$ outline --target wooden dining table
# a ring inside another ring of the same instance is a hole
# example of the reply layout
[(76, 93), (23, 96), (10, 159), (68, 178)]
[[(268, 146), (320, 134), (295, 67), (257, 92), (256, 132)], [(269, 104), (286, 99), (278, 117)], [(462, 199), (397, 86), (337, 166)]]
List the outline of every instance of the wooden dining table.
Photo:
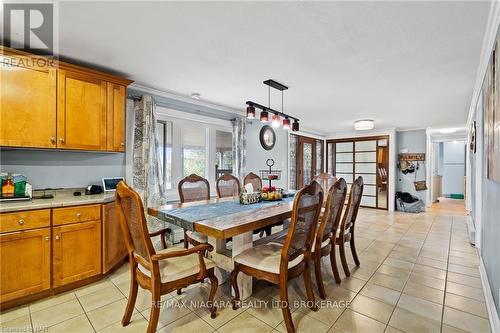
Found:
[[(161, 221), (176, 225), (184, 229), (204, 233), (208, 238), (208, 242), (214, 247), (214, 251), (208, 253), (208, 257), (216, 263), (217, 268), (216, 273), (220, 284), (225, 282), (234, 267), (234, 257), (253, 246), (253, 231), (287, 219), (291, 217), (293, 202), (293, 197), (285, 198), (281, 201), (263, 202), (247, 205), (240, 204), (238, 197), (231, 197), (184, 203), (175, 203), (149, 208), (147, 213)], [(242, 299), (248, 298), (252, 293), (252, 278), (239, 273), (238, 282)], [(230, 248), (225, 245), (228, 238), (232, 238), (232, 244)]]

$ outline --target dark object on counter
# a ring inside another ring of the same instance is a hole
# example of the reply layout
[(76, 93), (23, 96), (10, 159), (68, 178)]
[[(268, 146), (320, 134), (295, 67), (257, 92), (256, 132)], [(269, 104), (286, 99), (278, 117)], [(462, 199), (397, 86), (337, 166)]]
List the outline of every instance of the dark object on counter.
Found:
[(75, 196), (81, 196), (82, 193), (80, 191), (76, 191), (72, 194)]
[(27, 201), (31, 199), (29, 196), (0, 196), (0, 202), (20, 201)]
[(91, 185), (85, 190), (85, 194), (88, 195), (99, 194), (103, 193), (103, 187), (100, 185)]
[(42, 194), (44, 195), (33, 196), (33, 199), (53, 199), (54, 197), (54, 195), (52, 194)]

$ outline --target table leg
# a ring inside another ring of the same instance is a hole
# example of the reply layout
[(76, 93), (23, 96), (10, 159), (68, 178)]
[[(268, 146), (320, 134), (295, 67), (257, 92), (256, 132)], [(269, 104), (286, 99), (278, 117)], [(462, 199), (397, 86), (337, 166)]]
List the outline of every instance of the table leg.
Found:
[[(233, 258), (242, 252), (252, 247), (253, 241), (253, 232), (251, 231), (239, 235), (233, 236), (232, 245), (232, 258)], [(252, 292), (252, 277), (248, 276), (243, 273), (238, 273), (238, 283), (240, 294), (241, 301), (251, 296)], [(233, 297), (235, 293), (232, 291)]]
[(214, 250), (208, 253), (208, 257), (216, 262), (217, 266), (215, 269), (215, 274), (218, 280), (219, 285), (220, 285), (226, 282), (228, 278), (228, 273), (226, 272), (226, 268), (224, 264), (220, 262), (220, 259), (223, 259), (227, 250), (226, 247), (226, 240), (222, 239), (217, 239), (212, 237), (208, 237), (208, 243), (213, 246)]

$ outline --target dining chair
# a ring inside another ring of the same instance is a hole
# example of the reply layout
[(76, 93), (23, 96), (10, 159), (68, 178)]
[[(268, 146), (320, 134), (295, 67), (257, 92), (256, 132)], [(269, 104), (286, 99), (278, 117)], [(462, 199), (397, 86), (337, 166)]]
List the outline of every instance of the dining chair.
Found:
[(327, 192), (332, 185), (337, 181), (337, 177), (334, 176), (326, 172), (325, 172), (318, 174), (313, 177), (312, 180), (316, 180), (322, 187), (325, 193), (326, 192)]
[(218, 198), (239, 196), (241, 190), (241, 186), (239, 180), (231, 174), (225, 173), (216, 180), (216, 187)]
[[(128, 301), (122, 321), (122, 326), (127, 326), (130, 322), (134, 309), (139, 286), (150, 291), (152, 295), (152, 304), (147, 332), (152, 333), (156, 331), (161, 305), (161, 296), (199, 282), (204, 282), (205, 278), (210, 279), (211, 289), (208, 302), (212, 318), (216, 317), (216, 308), (213, 301), (218, 287), (218, 281), (214, 273), (215, 263), (209, 259), (204, 258), (204, 252), (214, 250), (210, 244), (201, 244), (189, 249), (175, 248), (166, 248), (166, 243), (162, 242), (164, 248), (158, 251), (154, 249), (148, 230), (143, 206), (140, 196), (122, 180), (117, 186), (115, 195), (117, 211), (129, 258), (131, 278)], [(162, 235), (169, 230), (163, 230), (156, 233)]]
[(314, 300), (311, 282), (310, 262), (311, 248), (315, 234), (318, 219), (323, 199), (323, 194), (320, 184), (313, 182), (299, 191), (294, 198), (291, 221), (284, 244), (267, 243), (247, 249), (234, 258), (234, 269), (231, 274), (231, 283), (234, 290), (233, 309), (238, 308), (240, 301), (240, 295), (237, 280), (238, 274), (241, 272), (247, 275), (279, 285), (280, 297), (285, 324), (288, 332), (295, 332), (288, 301), (288, 281), (301, 275), (304, 277), (308, 303), (313, 311), (317, 310)]
[[(195, 201), (210, 200), (210, 185), (208, 180), (195, 174), (191, 174), (183, 179), (178, 183), (178, 190), (181, 203), (193, 202)], [(184, 247), (187, 249), (190, 243), (194, 246), (201, 244), (204, 244), (208, 242), (207, 236), (201, 233), (194, 231), (184, 230)]]
[(364, 184), (363, 179), (360, 175), (354, 182), (351, 187), (347, 206), (341, 223), (336, 241), (336, 243), (339, 247), (339, 252), (344, 272), (346, 276), (350, 276), (350, 273), (345, 253), (345, 243), (349, 242), (350, 249), (356, 266), (360, 266), (360, 262), (355, 248), (354, 231), (355, 224), (362, 197)]
[(336, 282), (340, 284), (341, 280), (336, 263), (336, 256), (335, 252), (336, 248), (336, 236), (342, 213), (347, 192), (347, 185), (344, 179), (340, 178), (328, 189), (324, 212), (320, 220), (319, 226), (317, 230), (313, 248), (312, 256), (314, 264), (316, 280), (321, 299), (326, 299), (326, 293), (323, 283), (321, 269), (321, 258), (325, 256), (330, 256), (330, 260), (334, 277)]
[(245, 176), (243, 182), (243, 186), (244, 186), (250, 183), (253, 185), (254, 192), (260, 192), (262, 189), (262, 179), (256, 174), (252, 172), (251, 172)]

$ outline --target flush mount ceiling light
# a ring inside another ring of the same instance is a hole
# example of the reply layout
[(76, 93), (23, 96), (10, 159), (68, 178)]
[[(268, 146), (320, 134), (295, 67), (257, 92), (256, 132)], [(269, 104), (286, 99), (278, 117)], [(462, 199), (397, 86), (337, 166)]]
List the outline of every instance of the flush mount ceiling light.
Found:
[(453, 128), (445, 128), (447, 129), (442, 129), (438, 131), (442, 134), (448, 134), (455, 133), (457, 130)]
[[(298, 131), (299, 127), (299, 119), (284, 113), (283, 110), (283, 95), (284, 97), (283, 91), (288, 89), (288, 87), (274, 80), (270, 79), (263, 82), (264, 84), (268, 86), (268, 107), (262, 105), (251, 101), (247, 101), (246, 104), (248, 105), (246, 115), (248, 119), (255, 119), (256, 114), (255, 109), (257, 108), (262, 110), (259, 117), (261, 122), (265, 123), (269, 121), (269, 113), (273, 114), (272, 115), (272, 126), (276, 128), (281, 126), (281, 117), (284, 117), (283, 122), (283, 129), (290, 130), (291, 119), (295, 120), (292, 126), (292, 131)], [(277, 90), (281, 91), (282, 103), (282, 108), (281, 112), (270, 108), (270, 98), (271, 92), (270, 88), (273, 88)]]
[(370, 130), (374, 128), (374, 120), (365, 119), (363, 120), (358, 120), (354, 122), (354, 126), (355, 130)]
[(199, 93), (192, 93), (191, 96), (192, 99), (200, 100), (201, 98), (201, 94)]

